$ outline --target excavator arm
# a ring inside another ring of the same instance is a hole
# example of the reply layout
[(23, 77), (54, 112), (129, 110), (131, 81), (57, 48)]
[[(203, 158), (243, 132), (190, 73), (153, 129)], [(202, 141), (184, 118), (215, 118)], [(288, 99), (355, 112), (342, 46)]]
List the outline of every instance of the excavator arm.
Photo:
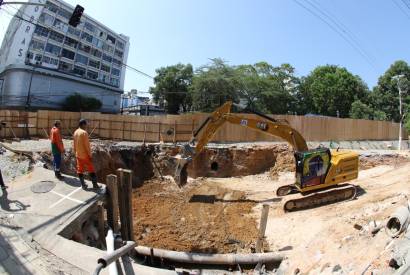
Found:
[(187, 175), (187, 165), (198, 155), (199, 155), (215, 134), (226, 122), (233, 124), (239, 125), (273, 136), (278, 137), (286, 141), (291, 145), (292, 145), (295, 151), (304, 151), (308, 150), (306, 142), (302, 135), (297, 131), (288, 125), (279, 122), (269, 117), (255, 113), (253, 113), (262, 118), (249, 118), (242, 115), (230, 113), (233, 102), (229, 101), (214, 111), (202, 124), (194, 134), (193, 139), (189, 142), (192, 144), (196, 139), (196, 146), (192, 148), (190, 144), (188, 144), (183, 147), (180, 153), (177, 157), (177, 163), (174, 178), (176, 182), (180, 186), (186, 185)]

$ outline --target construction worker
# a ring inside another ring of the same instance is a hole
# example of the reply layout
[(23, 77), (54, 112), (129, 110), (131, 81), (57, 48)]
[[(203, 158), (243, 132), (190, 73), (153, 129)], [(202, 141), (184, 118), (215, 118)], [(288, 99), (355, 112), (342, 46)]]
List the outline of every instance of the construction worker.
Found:
[(81, 119), (79, 122), (79, 128), (74, 132), (73, 139), (74, 139), (73, 143), (73, 147), (76, 158), (77, 166), (77, 170), (78, 176), (80, 180), (82, 188), (85, 190), (87, 186), (84, 179), (84, 173), (87, 169), (92, 180), (93, 188), (100, 188), (97, 183), (97, 179), (92, 160), (91, 150), (90, 146), (89, 137), (87, 131), (86, 132), (87, 123), (85, 119)]
[(59, 179), (60, 180), (64, 178), (61, 174), (60, 169), (62, 157), (62, 155), (65, 151), (64, 146), (62, 140), (60, 129), (61, 129), (61, 122), (57, 119), (54, 124), (54, 126), (51, 130), (50, 134), (51, 146), (53, 157), (53, 163), (55, 175), (55, 177)]

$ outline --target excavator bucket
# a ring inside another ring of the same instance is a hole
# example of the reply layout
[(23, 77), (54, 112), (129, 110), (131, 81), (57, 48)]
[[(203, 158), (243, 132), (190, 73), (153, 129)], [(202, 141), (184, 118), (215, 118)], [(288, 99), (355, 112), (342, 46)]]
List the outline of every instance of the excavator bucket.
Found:
[(174, 179), (177, 185), (181, 188), (186, 185), (188, 176), (187, 168), (189, 163), (189, 160), (185, 158), (176, 158), (176, 165), (175, 172), (173, 176)]
[(188, 144), (186, 144), (180, 147), (180, 154), (179, 154), (172, 158), (175, 166), (175, 171), (173, 177), (176, 183), (180, 188), (186, 185), (188, 177), (188, 173), (187, 170), (188, 164), (192, 161), (192, 157), (195, 153), (193, 148)]

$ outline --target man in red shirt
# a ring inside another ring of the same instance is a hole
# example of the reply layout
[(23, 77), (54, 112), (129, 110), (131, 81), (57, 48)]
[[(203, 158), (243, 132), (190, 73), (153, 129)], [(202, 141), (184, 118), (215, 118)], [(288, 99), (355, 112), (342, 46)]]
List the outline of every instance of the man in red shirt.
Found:
[(53, 163), (54, 167), (55, 175), (59, 180), (63, 179), (63, 176), (61, 174), (60, 170), (62, 155), (65, 151), (60, 131), (61, 127), (61, 122), (57, 120), (56, 120), (54, 124), (54, 126), (51, 130), (50, 134), (51, 146), (53, 157)]

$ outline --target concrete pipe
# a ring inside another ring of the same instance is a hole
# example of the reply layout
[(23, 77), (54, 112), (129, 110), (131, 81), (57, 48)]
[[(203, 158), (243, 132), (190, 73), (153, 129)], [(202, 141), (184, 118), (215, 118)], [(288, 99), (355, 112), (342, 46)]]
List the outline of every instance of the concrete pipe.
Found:
[(284, 257), (275, 253), (265, 253), (243, 254), (208, 254), (196, 253), (180, 252), (153, 248), (141, 246), (137, 246), (135, 249), (137, 253), (143, 255), (148, 256), (152, 256), (169, 260), (176, 262), (185, 263), (219, 265), (255, 264), (262, 263), (281, 263)]
[(407, 228), (408, 225), (410, 220), (409, 221), (410, 213), (408, 207), (403, 206), (398, 208), (397, 208), (393, 214), (390, 217), (387, 222), (386, 227), (386, 231), (388, 235), (392, 237), (396, 237)]

